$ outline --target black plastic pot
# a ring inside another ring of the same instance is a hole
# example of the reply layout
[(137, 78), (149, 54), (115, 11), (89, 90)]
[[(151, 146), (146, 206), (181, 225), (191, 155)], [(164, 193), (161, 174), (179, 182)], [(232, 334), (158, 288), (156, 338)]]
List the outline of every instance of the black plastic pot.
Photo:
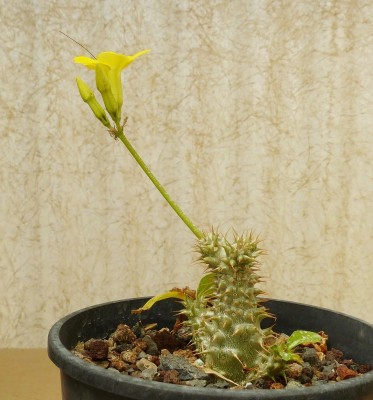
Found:
[[(159, 327), (173, 325), (175, 312), (179, 307), (178, 301), (166, 300), (158, 303), (149, 311), (140, 315), (131, 315), (131, 310), (141, 307), (148, 298), (138, 298), (102, 304), (78, 311), (58, 321), (50, 331), (48, 341), (49, 358), (61, 369), (62, 396), (63, 400), (180, 400), (234, 400), (239, 399), (254, 400), (373, 400), (373, 371), (358, 377), (336, 383), (331, 383), (309, 388), (274, 390), (240, 390), (234, 391), (222, 389), (198, 388), (148, 381), (123, 375), (115, 371), (106, 370), (88, 363), (71, 354), (70, 350), (78, 341), (93, 338), (104, 338), (114, 331), (119, 323), (135, 324), (140, 318), (144, 323), (157, 322)], [(328, 332), (329, 338), (329, 345), (342, 350), (347, 358), (352, 358), (358, 362), (373, 364), (373, 326), (352, 317), (324, 309), (297, 303), (275, 300), (269, 300), (265, 305), (277, 318), (275, 331), (289, 334), (296, 329)]]

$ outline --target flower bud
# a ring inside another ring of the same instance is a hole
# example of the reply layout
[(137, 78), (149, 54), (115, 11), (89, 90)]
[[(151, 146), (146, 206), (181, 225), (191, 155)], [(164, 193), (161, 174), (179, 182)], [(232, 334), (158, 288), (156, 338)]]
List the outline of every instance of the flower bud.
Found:
[(76, 80), (79, 91), (83, 101), (87, 103), (96, 117), (101, 121), (103, 125), (109, 128), (112, 126), (109, 121), (103, 108), (98, 102), (89, 86), (82, 80), (77, 76)]

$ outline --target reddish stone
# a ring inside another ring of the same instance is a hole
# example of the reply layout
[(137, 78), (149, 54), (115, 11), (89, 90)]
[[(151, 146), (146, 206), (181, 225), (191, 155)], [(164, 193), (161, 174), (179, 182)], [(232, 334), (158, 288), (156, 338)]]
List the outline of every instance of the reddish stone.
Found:
[(179, 373), (175, 370), (169, 370), (164, 372), (163, 382), (167, 383), (171, 383), (176, 384), (180, 382), (179, 377), (178, 379)]
[(104, 360), (107, 358), (108, 352), (108, 345), (105, 340), (97, 339), (91, 339), (86, 342), (85, 341), (84, 347), (85, 353), (93, 360), (98, 360), (96, 361)]
[(123, 324), (119, 324), (116, 330), (113, 334), (112, 336), (113, 340), (117, 343), (132, 343), (136, 340), (136, 336), (128, 325)]
[(273, 390), (282, 389), (284, 388), (284, 385), (279, 382), (275, 382), (271, 384), (270, 389), (275, 389)]
[(351, 378), (357, 376), (358, 374), (357, 372), (350, 369), (346, 366), (346, 365), (342, 364), (337, 367), (337, 374), (341, 381), (342, 380), (343, 380)]
[(181, 344), (179, 340), (170, 332), (168, 328), (163, 328), (155, 333), (155, 334), (151, 336), (152, 340), (157, 344), (158, 349), (167, 349), (171, 352), (179, 348)]

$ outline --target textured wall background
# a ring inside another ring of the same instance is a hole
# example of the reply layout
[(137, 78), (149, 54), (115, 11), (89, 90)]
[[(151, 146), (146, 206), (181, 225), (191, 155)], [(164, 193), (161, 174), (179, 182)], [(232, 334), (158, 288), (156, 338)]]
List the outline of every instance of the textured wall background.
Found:
[(128, 297), (154, 294), (174, 286), (196, 285), (203, 268), (193, 264), (193, 236), (175, 216), (122, 147), (105, 133), (78, 95), (74, 78), (78, 74), (93, 85), (93, 76), (84, 68), (73, 64), (72, 57), (86, 53), (58, 32), (62, 30), (95, 52), (110, 50), (131, 54), (150, 47), (151, 53), (137, 60), (124, 74), (126, 112), (129, 117), (127, 135), (160, 179), (190, 217), (205, 229), (213, 225), (224, 231), (232, 227), (239, 231), (253, 230), (262, 235), (268, 255), (263, 258), (264, 289), (273, 297), (320, 305), (373, 321), (371, 302), (373, 279), (373, 109), (373, 31), (372, 26), (373, 4), (371, 0), (270, 1), (266, 0), (176, 0), (48, 1), (0, 0), (1, 26), (0, 61), (1, 70), (0, 201), (0, 347), (45, 347), (48, 328), (59, 318), (76, 309), (96, 303)]

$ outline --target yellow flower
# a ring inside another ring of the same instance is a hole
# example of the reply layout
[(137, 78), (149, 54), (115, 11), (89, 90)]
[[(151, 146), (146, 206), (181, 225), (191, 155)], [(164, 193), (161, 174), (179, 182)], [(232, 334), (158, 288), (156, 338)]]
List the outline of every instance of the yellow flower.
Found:
[(118, 111), (120, 112), (123, 102), (123, 96), (121, 78), (121, 71), (134, 61), (138, 57), (148, 52), (150, 50), (144, 50), (131, 56), (129, 55), (120, 54), (113, 52), (103, 52), (98, 55), (96, 60), (85, 56), (74, 57), (74, 63), (82, 64), (88, 68), (96, 70), (97, 65), (105, 66), (102, 69), (106, 74), (111, 87), (111, 90), (118, 105)]

